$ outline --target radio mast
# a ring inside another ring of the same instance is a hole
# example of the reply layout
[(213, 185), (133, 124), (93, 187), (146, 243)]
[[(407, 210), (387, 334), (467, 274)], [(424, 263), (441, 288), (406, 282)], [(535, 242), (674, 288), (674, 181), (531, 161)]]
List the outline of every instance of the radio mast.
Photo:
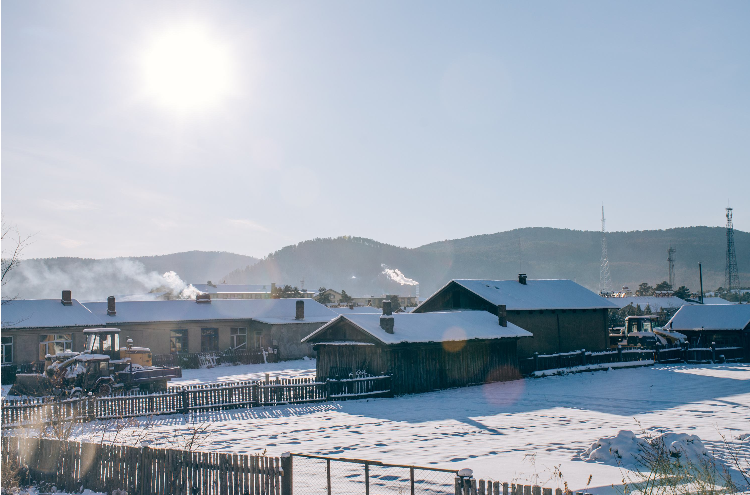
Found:
[(726, 253), (725, 282), (725, 289), (730, 290), (728, 291), (738, 290), (740, 287), (734, 242), (733, 222), (732, 217), (733, 209), (730, 207), (726, 207), (726, 216), (727, 220), (726, 229), (727, 244)]

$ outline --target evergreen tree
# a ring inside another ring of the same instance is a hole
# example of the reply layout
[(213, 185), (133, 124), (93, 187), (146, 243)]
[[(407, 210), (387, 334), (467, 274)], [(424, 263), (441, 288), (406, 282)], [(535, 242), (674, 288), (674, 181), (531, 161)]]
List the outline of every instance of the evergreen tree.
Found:
[(690, 292), (689, 290), (685, 285), (681, 286), (674, 292), (674, 296), (682, 299), (686, 299), (690, 297)]
[(327, 293), (327, 289), (324, 287), (320, 287), (318, 290), (318, 294), (315, 298), (316, 301), (321, 304), (328, 304), (332, 302), (331, 294)]
[(346, 291), (342, 289), (341, 294), (341, 296), (340, 301), (346, 304), (351, 303), (353, 298), (349, 295), (346, 292)]

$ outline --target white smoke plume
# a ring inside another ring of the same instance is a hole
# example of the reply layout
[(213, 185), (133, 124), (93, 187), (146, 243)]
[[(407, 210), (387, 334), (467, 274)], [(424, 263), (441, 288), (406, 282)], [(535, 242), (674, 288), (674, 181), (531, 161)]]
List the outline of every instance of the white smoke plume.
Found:
[(13, 271), (9, 281), (2, 289), (3, 297), (17, 297), (21, 299), (50, 299), (59, 298), (63, 289), (71, 289), (73, 298), (83, 301), (104, 301), (109, 295), (126, 296), (124, 300), (142, 300), (155, 299), (159, 296), (176, 299), (194, 299), (198, 291), (191, 285), (185, 283), (173, 270), (160, 275), (155, 271), (147, 271), (142, 262), (124, 259), (96, 260), (61, 259), (51, 260), (25, 260)]
[(412, 286), (419, 285), (418, 282), (405, 276), (399, 269), (393, 269), (389, 268), (384, 264), (380, 264), (383, 269), (382, 275), (383, 274), (389, 279), (401, 285), (407, 285)]

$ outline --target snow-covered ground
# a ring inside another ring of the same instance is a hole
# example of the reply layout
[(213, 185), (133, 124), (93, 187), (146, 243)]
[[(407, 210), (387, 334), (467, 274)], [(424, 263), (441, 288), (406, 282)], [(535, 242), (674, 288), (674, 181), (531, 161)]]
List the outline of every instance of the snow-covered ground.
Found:
[[(564, 479), (572, 489), (583, 489), (591, 476), (588, 492), (614, 492), (610, 485), (619, 483), (623, 476), (620, 468), (607, 463), (582, 461), (582, 454), (601, 438), (616, 436), (620, 430), (657, 432), (662, 430), (698, 436), (709, 450), (725, 458), (722, 435), (731, 439), (750, 432), (750, 364), (659, 366), (584, 373), (514, 381), (402, 397), (280, 407), (245, 409), (191, 415), (189, 419), (181, 415), (144, 419), (120, 428), (119, 440), (134, 442), (145, 437), (156, 446), (180, 446), (198, 425), (211, 423), (200, 449), (278, 455), (285, 451), (332, 456), (352, 457), (396, 463), (474, 469), (475, 476), (511, 482), (533, 482), (556, 488)], [(257, 371), (226, 368), (199, 370), (184, 380), (223, 380), (240, 370), (242, 377), (265, 372), (269, 365), (256, 365), (265, 368)], [(105, 424), (86, 425), (80, 436), (90, 435)], [(288, 373), (298, 373), (304, 367), (299, 363)], [(749, 450), (747, 439), (739, 447)], [(304, 365), (314, 367), (314, 360)], [(563, 474), (554, 479), (555, 471)]]

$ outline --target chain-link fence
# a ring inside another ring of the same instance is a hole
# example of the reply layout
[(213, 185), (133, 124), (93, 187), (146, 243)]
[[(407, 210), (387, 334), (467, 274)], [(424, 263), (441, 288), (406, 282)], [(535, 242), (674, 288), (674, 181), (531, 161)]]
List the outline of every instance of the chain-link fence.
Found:
[(422, 495), (455, 494), (456, 471), (452, 470), (392, 464), (356, 459), (332, 458), (319, 456), (292, 454), (293, 476), (293, 493), (315, 495), (353, 495), (357, 494), (370, 495), (402, 495), (418, 494)]

